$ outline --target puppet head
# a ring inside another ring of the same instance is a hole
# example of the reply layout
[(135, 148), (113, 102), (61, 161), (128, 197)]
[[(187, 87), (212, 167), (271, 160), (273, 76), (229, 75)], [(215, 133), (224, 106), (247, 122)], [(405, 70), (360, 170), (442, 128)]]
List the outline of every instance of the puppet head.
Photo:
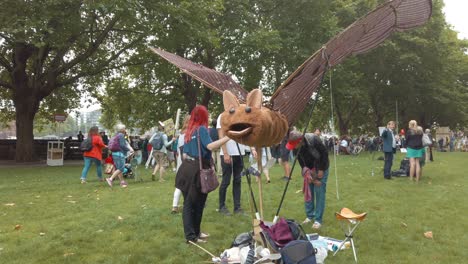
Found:
[(221, 119), (221, 126), (225, 135), (238, 142), (250, 146), (269, 146), (280, 142), (287, 130), (288, 126), (286, 119), (282, 115), (262, 106), (262, 92), (258, 89), (253, 89), (247, 96), (246, 104), (240, 104), (234, 94), (225, 90), (223, 94), (224, 112)]

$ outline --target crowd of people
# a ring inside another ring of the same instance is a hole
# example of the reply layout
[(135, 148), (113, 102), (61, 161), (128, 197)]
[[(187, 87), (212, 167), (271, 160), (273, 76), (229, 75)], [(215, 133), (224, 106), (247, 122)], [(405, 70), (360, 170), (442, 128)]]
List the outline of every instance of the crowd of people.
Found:
[[(208, 110), (202, 106), (196, 106), (189, 115), (185, 117), (180, 131), (174, 135), (166, 135), (163, 123), (159, 123), (154, 134), (137, 142), (134, 138), (128, 136), (125, 125), (117, 125), (114, 137), (109, 140), (107, 136), (99, 132), (97, 127), (92, 127), (87, 134), (93, 147), (84, 153), (84, 165), (81, 177), (81, 182), (86, 184), (88, 172), (92, 164), (96, 165), (98, 179), (113, 187), (113, 182), (118, 179), (122, 188), (129, 186), (124, 177), (126, 161), (134, 154), (135, 149), (142, 151), (142, 161), (147, 161), (148, 167), (154, 167), (151, 176), (153, 182), (157, 177), (161, 183), (165, 181), (165, 170), (169, 165), (170, 155), (175, 161), (175, 187), (171, 212), (175, 213), (182, 212), (185, 240), (203, 244), (210, 235), (201, 231), (200, 227), (206, 200), (208, 194), (201, 192), (199, 175), (200, 171), (199, 159), (203, 168), (208, 168), (213, 161), (218, 168), (221, 179), (221, 183), (217, 191), (219, 192), (218, 213), (228, 216), (235, 214), (245, 214), (241, 202), (242, 173), (252, 173), (254, 177), (260, 175), (256, 161), (257, 155), (261, 155), (262, 171), (265, 176), (266, 183), (270, 183), (271, 179), (268, 172), (269, 167), (275, 163), (281, 164), (284, 173), (280, 178), (289, 182), (291, 175), (290, 160), (296, 155), (302, 169), (304, 180), (304, 195), (306, 219), (303, 224), (311, 222), (314, 228), (321, 228), (325, 202), (326, 185), (328, 174), (328, 154), (327, 147), (320, 138), (319, 128), (313, 133), (307, 133), (303, 138), (301, 133), (294, 128), (287, 134), (282, 142), (276, 146), (261, 148), (261, 152), (233, 141), (223, 134), (220, 125), (221, 114), (211, 123), (212, 127), (208, 129)], [(107, 154), (109, 150), (110, 156), (104, 160), (111, 159), (113, 165), (108, 178), (103, 179), (103, 153)], [(227, 191), (232, 182), (232, 212), (226, 202)], [(250, 155), (250, 165), (243, 163), (246, 155)], [(179, 211), (179, 199), (183, 196), (183, 209)], [(85, 140), (84, 135), (80, 139)]]
[[(443, 152), (444, 150), (444, 139), (447, 143), (445, 146), (449, 147), (451, 151), (455, 151), (455, 142), (460, 143), (460, 147), (458, 149), (462, 150), (466, 143), (466, 137), (463, 132), (456, 133), (453, 131), (450, 132), (450, 136), (444, 137), (439, 135), (440, 139), (436, 142), (429, 128), (425, 129), (418, 125), (416, 120), (412, 120), (408, 122), (408, 127), (406, 130), (402, 129), (399, 135), (394, 131), (395, 127), (395, 121), (389, 121), (386, 128), (382, 132), (381, 136), (383, 140), (383, 151), (385, 155), (384, 159), (385, 163), (384, 168), (384, 179), (392, 179), (391, 173), (392, 175), (393, 154), (399, 149), (406, 151), (406, 157), (409, 161), (409, 166), (408, 175), (411, 181), (415, 181), (418, 183), (422, 175), (423, 168), (426, 163), (434, 161), (433, 149)], [(458, 141), (457, 139), (456, 134), (458, 135)], [(450, 142), (453, 142), (452, 147)]]
[[(114, 136), (109, 140), (107, 136), (94, 127), (89, 130), (88, 135), (92, 143), (92, 149), (84, 152), (84, 165), (81, 176), (81, 182), (86, 183), (88, 172), (92, 164), (96, 164), (98, 180), (106, 182), (112, 188), (114, 179), (119, 178), (121, 188), (129, 186), (125, 180), (124, 175), (126, 161), (136, 149), (141, 150), (146, 167), (154, 167), (151, 174), (152, 181), (164, 182), (166, 168), (173, 164), (176, 175), (171, 213), (176, 213), (182, 211), (185, 239), (197, 243), (204, 243), (210, 235), (201, 231), (200, 227), (208, 193), (202, 193), (199, 175), (201, 169), (209, 168), (213, 162), (221, 179), (217, 212), (224, 215), (244, 214), (241, 202), (242, 174), (249, 173), (255, 176), (260, 175), (256, 161), (257, 155), (261, 155), (261, 162), (266, 182), (270, 184), (271, 180), (268, 170), (271, 164), (278, 163), (282, 166), (282, 179), (289, 182), (291, 175), (290, 160), (295, 156), (301, 168), (303, 179), (304, 207), (306, 217), (302, 224), (311, 223), (313, 228), (319, 229), (322, 225), (329, 165), (329, 152), (334, 151), (338, 154), (349, 154), (351, 145), (366, 144), (368, 149), (378, 150), (380, 147), (384, 154), (384, 179), (391, 179), (394, 154), (400, 148), (406, 148), (406, 156), (409, 160), (409, 179), (419, 182), (425, 162), (433, 160), (432, 149), (436, 142), (427, 128), (425, 132), (414, 120), (409, 121), (408, 129), (395, 133), (395, 121), (389, 121), (386, 127), (378, 137), (362, 136), (354, 140), (345, 135), (340, 140), (333, 138), (323, 139), (320, 129), (304, 134), (293, 127), (279, 145), (261, 148), (261, 153), (256, 153), (258, 149), (247, 147), (232, 140), (223, 134), (220, 124), (222, 114), (213, 120), (208, 128), (208, 110), (202, 106), (195, 106), (190, 115), (184, 116), (181, 130), (173, 135), (166, 134), (163, 123), (159, 122), (154, 134), (138, 141), (128, 136), (124, 125), (118, 125)], [(113, 168), (110, 177), (103, 179), (102, 164), (103, 154), (110, 149)], [(466, 136), (458, 135), (460, 140), (448, 138), (448, 147), (452, 142), (454, 150), (459, 142), (461, 150), (466, 143)], [(226, 202), (227, 190), (232, 181), (232, 212)], [(250, 167), (243, 162), (246, 155), (250, 155)], [(183, 210), (179, 210), (179, 200), (183, 196)]]

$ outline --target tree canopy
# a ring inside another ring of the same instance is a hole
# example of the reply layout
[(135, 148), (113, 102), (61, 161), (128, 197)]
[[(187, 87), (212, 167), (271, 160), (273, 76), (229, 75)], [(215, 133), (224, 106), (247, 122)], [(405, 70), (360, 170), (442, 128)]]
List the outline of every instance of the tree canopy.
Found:
[[(221, 98), (150, 52), (147, 46), (157, 46), (204, 65), (231, 74), (248, 90), (260, 87), (267, 97), (307, 58), (332, 37), (382, 1), (372, 0), (318, 0), (314, 1), (292, 0), (173, 0), (153, 1), (135, 0), (93, 1), (59, 0), (21, 1), (5, 0), (0, 3), (0, 120), (4, 122), (15, 119), (17, 128), (17, 161), (32, 160), (33, 121), (41, 119), (49, 119), (53, 113), (68, 111), (79, 106), (82, 95), (89, 94), (100, 102), (104, 113), (102, 122), (109, 128), (119, 121), (129, 126), (146, 129), (152, 127), (156, 122), (172, 116), (178, 107), (188, 112), (198, 103), (208, 106), (212, 114), (217, 115), (221, 110)], [(468, 124), (468, 69), (467, 40), (459, 40), (442, 13), (443, 1), (433, 0), (433, 18), (424, 26), (413, 31), (396, 34), (373, 51), (349, 59), (329, 72), (317, 100), (317, 107), (313, 115), (313, 127), (328, 128), (330, 119), (332, 94), (336, 126), (341, 134), (375, 131), (376, 127), (395, 117), (395, 105), (397, 101), (401, 128), (405, 127), (408, 120), (415, 119), (426, 127), (433, 123), (461, 127)], [(306, 114), (297, 124), (303, 124)]]

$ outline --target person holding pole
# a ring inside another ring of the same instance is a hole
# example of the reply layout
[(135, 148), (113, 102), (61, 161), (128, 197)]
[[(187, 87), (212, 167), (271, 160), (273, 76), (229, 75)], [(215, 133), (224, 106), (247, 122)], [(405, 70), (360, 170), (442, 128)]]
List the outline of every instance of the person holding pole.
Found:
[(329, 160), (327, 148), (319, 137), (311, 133), (306, 133), (304, 137), (300, 131), (296, 130), (292, 130), (289, 135), (288, 141), (286, 145), (286, 149), (293, 150), (297, 158), (302, 169), (302, 173), (304, 178), (304, 183), (303, 190), (304, 194), (306, 218), (303, 223), (304, 224), (314, 221), (313, 226), (314, 229), (320, 229), (322, 223), (325, 206), (326, 190), (327, 180), (329, 172)]

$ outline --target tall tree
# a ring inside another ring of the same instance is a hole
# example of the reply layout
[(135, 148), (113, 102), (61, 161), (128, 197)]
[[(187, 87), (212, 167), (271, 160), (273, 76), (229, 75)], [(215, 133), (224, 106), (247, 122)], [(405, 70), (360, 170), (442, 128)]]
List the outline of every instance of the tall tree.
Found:
[[(173, 116), (179, 107), (187, 114), (197, 103), (213, 107), (211, 90), (205, 88), (187, 75), (180, 74), (178, 69), (151, 53), (146, 46), (138, 46), (130, 59), (132, 66), (120, 69), (118, 76), (108, 76), (104, 83), (106, 95), (99, 98), (103, 108), (107, 127), (111, 125), (118, 119), (127, 125), (147, 129), (154, 126), (158, 120), (164, 120)], [(221, 53), (218, 30), (220, 18), (223, 12), (223, 1), (202, 0), (181, 0), (179, 1), (172, 1), (167, 13), (155, 13), (152, 20), (160, 22), (160, 27), (150, 32), (151, 36), (147, 45), (159, 47), (211, 68), (217, 68), (219, 61), (217, 56)], [(132, 102), (133, 106), (121, 107), (122, 100), (119, 95), (127, 97), (127, 102)]]
[(0, 3), (0, 87), (8, 91), (2, 93), (2, 100), (11, 100), (16, 112), (17, 141), (16, 148), (16, 161), (29, 161), (33, 159), (33, 124), (35, 116), (41, 108), (47, 110), (48, 106), (47, 98), (60, 98), (54, 102), (69, 107), (73, 101), (78, 101), (83, 90), (94, 90), (102, 74), (125, 65), (129, 50), (143, 41), (146, 36), (143, 27), (148, 20), (143, 16), (149, 12), (137, 1), (92, 1), (58, 0), (25, 1), (7, 0)]
[(374, 116), (375, 126), (386, 124), (385, 119), (395, 119), (395, 105), (397, 100), (401, 126), (405, 127), (409, 120), (416, 119), (423, 127), (428, 127), (434, 122), (454, 127), (459, 122), (466, 120), (466, 94), (462, 91), (468, 89), (460, 82), (463, 66), (463, 58), (467, 58), (466, 49), (466, 41), (461, 41), (456, 38), (456, 34), (449, 27), (442, 12), (442, 1), (433, 1), (433, 14), (428, 24), (418, 29), (400, 34), (396, 34), (393, 38), (365, 56), (360, 56), (361, 70), (364, 74), (362, 82), (367, 89), (367, 97)]

